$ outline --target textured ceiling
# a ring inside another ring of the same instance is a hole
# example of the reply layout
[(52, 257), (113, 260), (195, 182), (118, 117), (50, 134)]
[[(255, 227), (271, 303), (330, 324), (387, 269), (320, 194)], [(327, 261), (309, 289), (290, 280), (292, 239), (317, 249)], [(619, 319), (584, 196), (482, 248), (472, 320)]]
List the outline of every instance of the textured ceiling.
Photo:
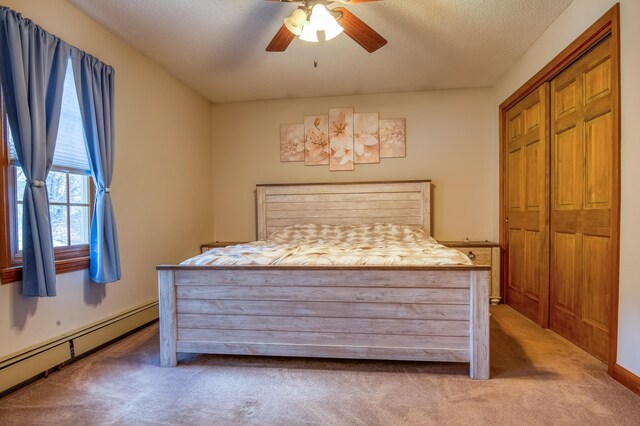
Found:
[(213, 102), (380, 93), (491, 86), (544, 31), (573, 0), (388, 0), (346, 7), (385, 37), (390, 43), (371, 55), (344, 34), (333, 40), (317, 44), (294, 40), (285, 53), (267, 53), (265, 48), (286, 17), (295, 10), (296, 5), (256, 0), (67, 0), (72, 4), (165, 68), (178, 78)]

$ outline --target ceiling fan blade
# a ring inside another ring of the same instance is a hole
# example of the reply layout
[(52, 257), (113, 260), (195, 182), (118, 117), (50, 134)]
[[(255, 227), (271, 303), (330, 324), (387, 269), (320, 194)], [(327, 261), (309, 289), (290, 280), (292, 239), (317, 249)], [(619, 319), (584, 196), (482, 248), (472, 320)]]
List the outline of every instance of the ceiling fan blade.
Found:
[(273, 52), (284, 52), (296, 36), (287, 29), (285, 25), (282, 25), (266, 49), (266, 51)]
[(387, 44), (387, 40), (345, 8), (337, 7), (332, 10), (342, 13), (338, 21), (343, 28), (345, 33), (369, 52), (372, 53)]

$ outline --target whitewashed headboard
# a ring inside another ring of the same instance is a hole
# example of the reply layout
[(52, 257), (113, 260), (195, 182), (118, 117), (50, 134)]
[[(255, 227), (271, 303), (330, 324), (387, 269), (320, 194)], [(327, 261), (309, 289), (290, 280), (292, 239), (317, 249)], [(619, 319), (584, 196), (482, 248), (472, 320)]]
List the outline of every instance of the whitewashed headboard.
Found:
[(273, 232), (287, 226), (310, 223), (325, 224), (362, 224), (383, 222), (419, 226), (423, 228), (427, 234), (431, 236), (431, 216), (430, 212), (431, 184), (429, 180), (413, 181), (300, 184), (273, 184), (257, 185), (256, 192), (257, 222), (257, 238), (262, 241)]

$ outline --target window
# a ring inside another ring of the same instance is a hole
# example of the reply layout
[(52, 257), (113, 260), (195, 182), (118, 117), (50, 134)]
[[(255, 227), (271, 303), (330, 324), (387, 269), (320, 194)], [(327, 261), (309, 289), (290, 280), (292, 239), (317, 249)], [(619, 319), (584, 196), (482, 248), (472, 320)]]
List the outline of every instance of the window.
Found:
[[(62, 110), (52, 168), (46, 180), (49, 199), (51, 223), (57, 273), (87, 268), (89, 263), (89, 236), (93, 199), (93, 186), (91, 181), (80, 112), (73, 74), (73, 69), (69, 60), (65, 78), (62, 105)], [(0, 280), (4, 283), (21, 280), (22, 244), (23, 196), (27, 181), (18, 162), (11, 132), (5, 112), (2, 110), (2, 137), (0, 149), (0, 191), (2, 206), (0, 210), (0, 224), (6, 236), (0, 243)]]
[[(84, 174), (56, 168), (51, 170), (47, 178), (47, 186), (49, 195), (51, 223), (54, 247), (65, 247), (89, 244), (90, 198), (89, 177)], [(12, 167), (16, 175), (14, 189), (17, 197), (16, 208), (14, 215), (17, 221), (16, 228), (22, 223), (23, 201), (23, 194), (27, 179), (19, 167)], [(22, 233), (17, 232), (17, 250), (22, 251)]]

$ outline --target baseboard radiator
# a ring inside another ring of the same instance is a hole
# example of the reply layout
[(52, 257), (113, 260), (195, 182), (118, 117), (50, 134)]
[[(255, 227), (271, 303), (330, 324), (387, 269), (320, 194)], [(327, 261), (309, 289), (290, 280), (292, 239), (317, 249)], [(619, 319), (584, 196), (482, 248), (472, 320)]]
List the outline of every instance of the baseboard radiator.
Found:
[(41, 344), (34, 346), (0, 359), (0, 396), (13, 388), (42, 375), (48, 375), (49, 371), (59, 366), (73, 361), (77, 358), (158, 319), (158, 302), (154, 301), (128, 310), (87, 326), (75, 331), (65, 334)]

